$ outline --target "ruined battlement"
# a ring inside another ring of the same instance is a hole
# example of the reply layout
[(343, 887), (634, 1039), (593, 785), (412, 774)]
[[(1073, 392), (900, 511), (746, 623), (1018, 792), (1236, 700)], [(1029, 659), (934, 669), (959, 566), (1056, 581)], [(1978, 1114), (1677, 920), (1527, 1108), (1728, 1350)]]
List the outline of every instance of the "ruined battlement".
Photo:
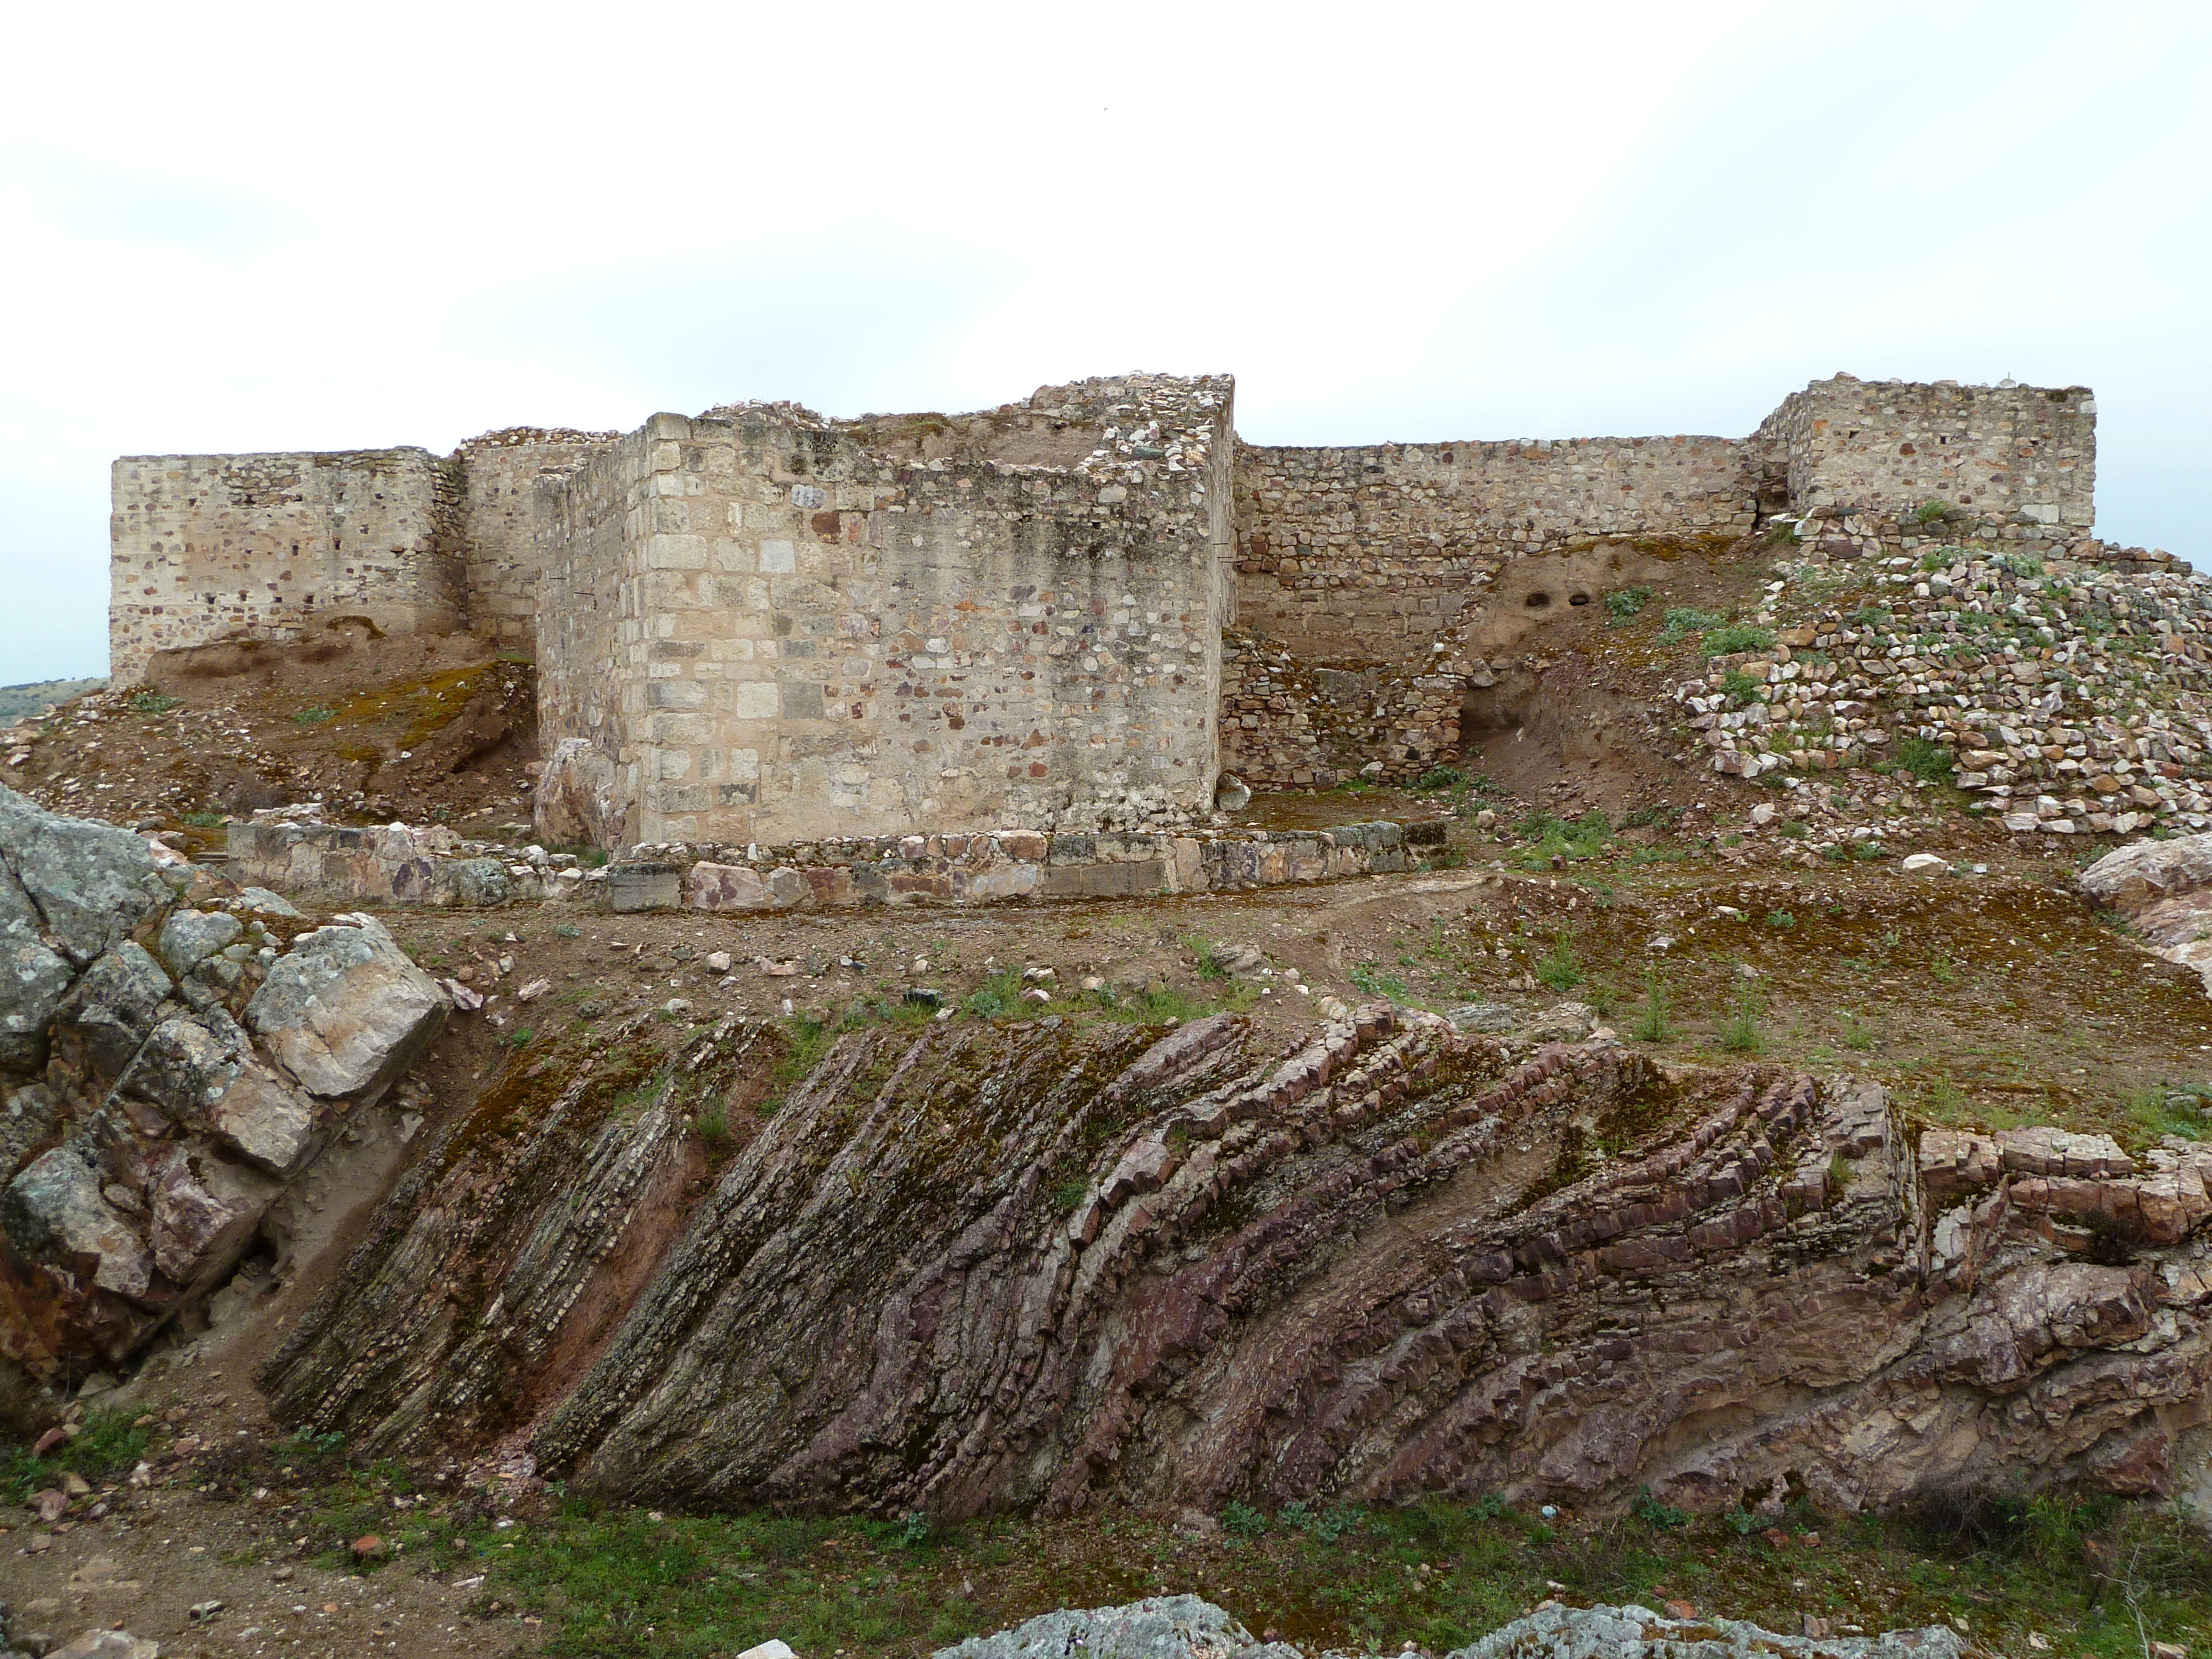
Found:
[(1846, 557), (1892, 539), (1932, 501), (1989, 535), (2084, 548), (2094, 518), (2094, 400), (2087, 390), (1826, 380), (1790, 395), (1753, 434), (1299, 447), (1239, 445), (1230, 378), (1128, 374), (1050, 386), (992, 410), (828, 417), (792, 403), (739, 403), (652, 419), (629, 434), (520, 427), (483, 434), (442, 459), (412, 447), (335, 453), (124, 458), (113, 469), (112, 672), (118, 685), (144, 680), (161, 653), (233, 635), (297, 640), (340, 616), (364, 617), (387, 632), (471, 630), (537, 655), (547, 834), (562, 840), (773, 842), (897, 833), (1164, 823), (1206, 812), (1224, 764), (1271, 784), (1324, 782), (1334, 774), (1280, 683), (1283, 661), (1305, 663), (1360, 708), (1393, 709), (1371, 744), (1395, 777), (1455, 744), (1459, 679), (1438, 672), (1495, 603), (1534, 608), (1599, 579), (1582, 568), (1729, 545), (1773, 518), (1822, 520), (1819, 545)]

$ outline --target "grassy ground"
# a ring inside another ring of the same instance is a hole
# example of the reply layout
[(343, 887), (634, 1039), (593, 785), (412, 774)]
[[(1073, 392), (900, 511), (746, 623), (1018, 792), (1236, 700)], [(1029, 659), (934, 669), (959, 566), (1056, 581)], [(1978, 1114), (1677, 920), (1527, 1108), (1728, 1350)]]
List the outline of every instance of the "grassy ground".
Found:
[(1793, 1632), (1808, 1614), (1844, 1631), (1949, 1622), (1985, 1651), (2019, 1655), (2043, 1639), (2057, 1655), (2141, 1656), (2146, 1638), (2212, 1656), (2212, 1540), (2166, 1510), (2112, 1501), (1936, 1504), (1909, 1518), (1835, 1520), (1801, 1506), (1781, 1516), (1694, 1520), (1646, 1499), (1620, 1520), (1595, 1525), (1433, 1498), (1404, 1510), (1285, 1509), (1270, 1516), (1232, 1504), (1204, 1537), (1158, 1516), (1110, 1511), (1066, 1521), (995, 1520), (938, 1531), (924, 1521), (665, 1515), (556, 1495), (503, 1516), (481, 1502), (430, 1498), (404, 1510), (414, 1490), (403, 1467), (346, 1469), (313, 1495), (310, 1546), (329, 1567), (350, 1565), (349, 1540), (371, 1531), (403, 1547), (385, 1564), (483, 1578), (479, 1611), (489, 1619), (542, 1619), (554, 1654), (716, 1656), (779, 1635), (805, 1655), (915, 1656), (1061, 1605), (1099, 1605), (1157, 1593), (1194, 1591), (1230, 1607), (1250, 1626), (1305, 1644), (1444, 1651), (1520, 1615), (1548, 1595), (1570, 1602), (1685, 1601), (1703, 1614), (1744, 1618)]

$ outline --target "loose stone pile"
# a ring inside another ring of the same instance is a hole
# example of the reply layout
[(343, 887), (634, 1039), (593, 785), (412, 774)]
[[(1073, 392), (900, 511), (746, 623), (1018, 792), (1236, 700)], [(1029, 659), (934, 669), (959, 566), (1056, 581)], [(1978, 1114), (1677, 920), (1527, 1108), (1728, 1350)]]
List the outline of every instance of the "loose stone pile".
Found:
[(1947, 545), (1845, 574), (1811, 562), (1783, 567), (1752, 626), (1747, 647), (1712, 657), (1707, 674), (1672, 688), (1722, 774), (1804, 786), (1806, 774), (1865, 766), (1887, 757), (1925, 777), (1946, 773), (2016, 832), (2130, 834), (2177, 820), (2197, 830), (2211, 823), (2212, 733), (2212, 580), (2157, 562), (2102, 566)]

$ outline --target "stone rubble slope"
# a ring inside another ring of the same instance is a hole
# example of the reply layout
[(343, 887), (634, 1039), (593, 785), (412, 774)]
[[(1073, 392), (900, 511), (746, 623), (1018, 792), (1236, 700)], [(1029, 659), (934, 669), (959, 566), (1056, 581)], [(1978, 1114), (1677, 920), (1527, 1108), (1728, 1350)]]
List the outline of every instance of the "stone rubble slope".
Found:
[(1808, 562), (1782, 565), (1750, 627), (1756, 642), (1711, 658), (1707, 672), (1670, 689), (1722, 775), (1778, 780), (1802, 790), (1819, 774), (1897, 758), (1909, 738), (1944, 748), (1957, 781), (2015, 832), (2130, 834), (2158, 824), (2212, 825), (2212, 578), (2157, 562), (2106, 566), (1947, 545), (1844, 570)]
[[(1748, 1623), (1721, 1619), (1674, 1620), (1637, 1605), (1578, 1608), (1548, 1603), (1443, 1659), (1960, 1659), (1956, 1634), (1941, 1626), (1891, 1632), (1875, 1638), (1806, 1638), (1778, 1634)], [(1122, 1606), (1055, 1612), (989, 1637), (974, 1638), (938, 1651), (932, 1659), (1062, 1659), (1073, 1653), (1092, 1659), (1304, 1659), (1303, 1650), (1285, 1642), (1261, 1643), (1226, 1610), (1193, 1595), (1150, 1598)], [(1316, 1659), (1352, 1659), (1334, 1650)]]
[(380, 1097), (441, 1030), (450, 1004), (372, 916), (349, 914), (314, 927), (275, 894), (232, 884), (118, 827), (58, 816), (0, 787), (0, 1358), (15, 1369), (7, 1383), (63, 1382), (125, 1359), (185, 1305), (217, 1288), (252, 1245), (265, 1214), (353, 1110)]

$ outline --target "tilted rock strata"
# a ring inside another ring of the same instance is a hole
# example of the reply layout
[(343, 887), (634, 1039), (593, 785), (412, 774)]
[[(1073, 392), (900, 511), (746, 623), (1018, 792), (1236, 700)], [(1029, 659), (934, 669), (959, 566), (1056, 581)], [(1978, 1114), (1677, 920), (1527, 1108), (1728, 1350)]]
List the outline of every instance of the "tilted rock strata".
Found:
[[(1065, 1512), (1094, 1501), (1392, 1500), (1437, 1490), (1604, 1504), (1647, 1485), (1677, 1503), (1719, 1506), (1790, 1481), (1843, 1506), (1889, 1501), (1930, 1483), (2087, 1479), (2128, 1491), (2166, 1491), (2196, 1467), (2211, 1365), (2203, 1227), (2118, 1236), (2045, 1224), (2026, 1203), (1959, 1232), (1951, 1188), (1935, 1200), (1880, 1088), (1760, 1069), (1670, 1077), (1613, 1046), (1516, 1048), (1374, 1007), (1333, 1023), (1305, 1049), (1252, 1063), (1243, 1021), (1222, 1015), (1166, 1035), (1059, 1021), (848, 1032), (694, 1202), (648, 1204), (638, 1197), (672, 1155), (652, 1112), (579, 1135), (560, 1109), (454, 1133), (321, 1310), (267, 1375), (283, 1417), (408, 1450), (526, 1429), (539, 1461), (584, 1486), (654, 1502), (791, 1504), (954, 1516), (1032, 1505)], [(617, 1326), (600, 1261), (621, 1261), (639, 1291)], [(464, 1202), (513, 1214), (480, 1244), (454, 1219)], [(743, 1029), (728, 1021), (702, 1050), (733, 1051)], [(2146, 1182), (2115, 1165), (2086, 1182)]]
[(112, 826), (58, 817), (3, 788), (0, 794), (0, 1357), (44, 1380), (122, 1360), (180, 1307), (216, 1286), (250, 1245), (270, 1207), (351, 1108), (376, 1097), (434, 1039), (447, 1011), (446, 999), (371, 917), (350, 916), (280, 942), (258, 917), (216, 908), (228, 884), (185, 866), (161, 866), (144, 840)]

